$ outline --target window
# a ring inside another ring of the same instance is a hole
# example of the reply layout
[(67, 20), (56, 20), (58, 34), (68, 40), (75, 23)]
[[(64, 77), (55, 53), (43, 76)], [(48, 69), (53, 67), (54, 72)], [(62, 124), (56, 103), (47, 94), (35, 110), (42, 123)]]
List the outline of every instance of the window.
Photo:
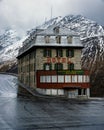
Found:
[(67, 42), (70, 43), (72, 43), (72, 36), (68, 36), (67, 38)]
[(77, 82), (77, 75), (72, 75), (72, 83)]
[(78, 75), (78, 82), (82, 82), (82, 75)]
[(46, 83), (50, 83), (51, 81), (51, 76), (45, 76), (46, 78)]
[(52, 69), (52, 65), (48, 63), (45, 63), (44, 66), (44, 70), (51, 70)]
[(65, 81), (66, 83), (70, 83), (71, 81), (71, 76), (69, 75), (65, 75)]
[(57, 27), (53, 28), (53, 32), (56, 34), (60, 33), (59, 32), (60, 27), (59, 26), (55, 26)]
[(58, 83), (64, 83), (64, 76), (62, 75), (58, 75)]
[(63, 52), (62, 49), (57, 49), (56, 52), (56, 56), (58, 57), (62, 57), (63, 56)]
[(45, 83), (45, 76), (40, 76), (40, 83)]
[(90, 80), (89, 76), (85, 76), (87, 77), (87, 82), (90, 82)]
[(61, 43), (61, 36), (56, 36), (56, 43)]
[(52, 83), (56, 83), (57, 81), (57, 76), (52, 76)]
[(66, 56), (72, 58), (70, 57), (74, 57), (74, 49), (67, 49), (66, 54)]
[(45, 43), (49, 43), (50, 41), (50, 36), (45, 36)]
[(44, 49), (44, 57), (51, 57), (51, 49)]
[(56, 63), (55, 66), (55, 70), (63, 70), (63, 64), (59, 63)]
[(74, 70), (74, 65), (75, 64), (72, 63), (68, 64), (68, 70)]
[(85, 74), (83, 77), (83, 82), (85, 83), (87, 80)]

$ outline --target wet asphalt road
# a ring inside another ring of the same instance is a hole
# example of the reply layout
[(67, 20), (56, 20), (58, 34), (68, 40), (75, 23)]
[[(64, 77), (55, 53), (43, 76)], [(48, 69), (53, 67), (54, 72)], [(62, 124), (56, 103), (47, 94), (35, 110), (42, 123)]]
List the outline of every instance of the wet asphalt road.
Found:
[[(0, 130), (104, 130), (104, 99), (100, 99), (83, 101), (79, 101), (63, 99), (36, 99), (29, 99), (25, 97), (17, 97), (16, 95), (17, 91), (17, 87), (15, 84), (16, 80), (12, 76), (8, 76), (0, 75)], [(6, 79), (5, 80), (5, 81), (2, 80)]]

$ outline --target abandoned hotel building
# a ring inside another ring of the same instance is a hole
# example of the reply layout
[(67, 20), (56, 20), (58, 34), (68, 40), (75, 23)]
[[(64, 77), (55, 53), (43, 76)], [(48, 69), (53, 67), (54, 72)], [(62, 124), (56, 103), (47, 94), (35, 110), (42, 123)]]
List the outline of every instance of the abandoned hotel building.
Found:
[(82, 70), (81, 67), (81, 53), (83, 46), (80, 40), (80, 39), (79, 35), (74, 32), (70, 32), (68, 29), (61, 27), (55, 26), (57, 27), (49, 28), (44, 30), (40, 29), (36, 29), (23, 43), (23, 47), (19, 49), (19, 53), (17, 58), (18, 60), (18, 74), (19, 82), (20, 82), (27, 86), (31, 87), (35, 89), (43, 94), (50, 95), (54, 95), (67, 96), (70, 98), (76, 98), (79, 96), (83, 95), (89, 98), (90, 94), (89, 72), (86, 70)]

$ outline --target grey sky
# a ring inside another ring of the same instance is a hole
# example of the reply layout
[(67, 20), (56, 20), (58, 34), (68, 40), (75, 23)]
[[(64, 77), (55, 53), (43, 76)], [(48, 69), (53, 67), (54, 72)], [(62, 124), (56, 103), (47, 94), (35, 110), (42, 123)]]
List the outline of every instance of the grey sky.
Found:
[(50, 19), (51, 15), (51, 6), (52, 8), (52, 15), (53, 17), (60, 16), (64, 16), (70, 14), (80, 14), (92, 20), (96, 21), (100, 24), (104, 25), (104, 0), (0, 0), (0, 26), (1, 30), (5, 28), (6, 27), (12, 26), (14, 28), (22, 30), (26, 30), (36, 26), (42, 23), (47, 19), (47, 20)]

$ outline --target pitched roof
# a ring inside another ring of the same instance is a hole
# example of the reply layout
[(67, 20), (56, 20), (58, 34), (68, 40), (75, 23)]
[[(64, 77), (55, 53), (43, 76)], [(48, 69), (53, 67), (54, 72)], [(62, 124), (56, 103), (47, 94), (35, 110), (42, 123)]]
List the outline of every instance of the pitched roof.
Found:
[[(76, 32), (70, 31), (66, 28), (62, 27), (54, 26), (52, 27), (50, 27), (45, 30), (41, 30), (41, 29), (36, 30), (24, 41), (24, 45), (23, 46), (19, 51), (19, 55), (23, 54), (25, 52), (31, 48), (34, 47), (46, 47), (44, 46), (51, 47), (76, 47), (76, 48), (78, 47), (83, 48), (83, 46), (80, 40), (80, 37)], [(61, 36), (61, 42), (59, 43), (56, 42), (56, 36)], [(68, 43), (67, 41), (67, 37), (69, 36), (72, 37), (72, 43)], [(45, 36), (49, 36), (49, 43), (46, 43), (45, 38)]]

